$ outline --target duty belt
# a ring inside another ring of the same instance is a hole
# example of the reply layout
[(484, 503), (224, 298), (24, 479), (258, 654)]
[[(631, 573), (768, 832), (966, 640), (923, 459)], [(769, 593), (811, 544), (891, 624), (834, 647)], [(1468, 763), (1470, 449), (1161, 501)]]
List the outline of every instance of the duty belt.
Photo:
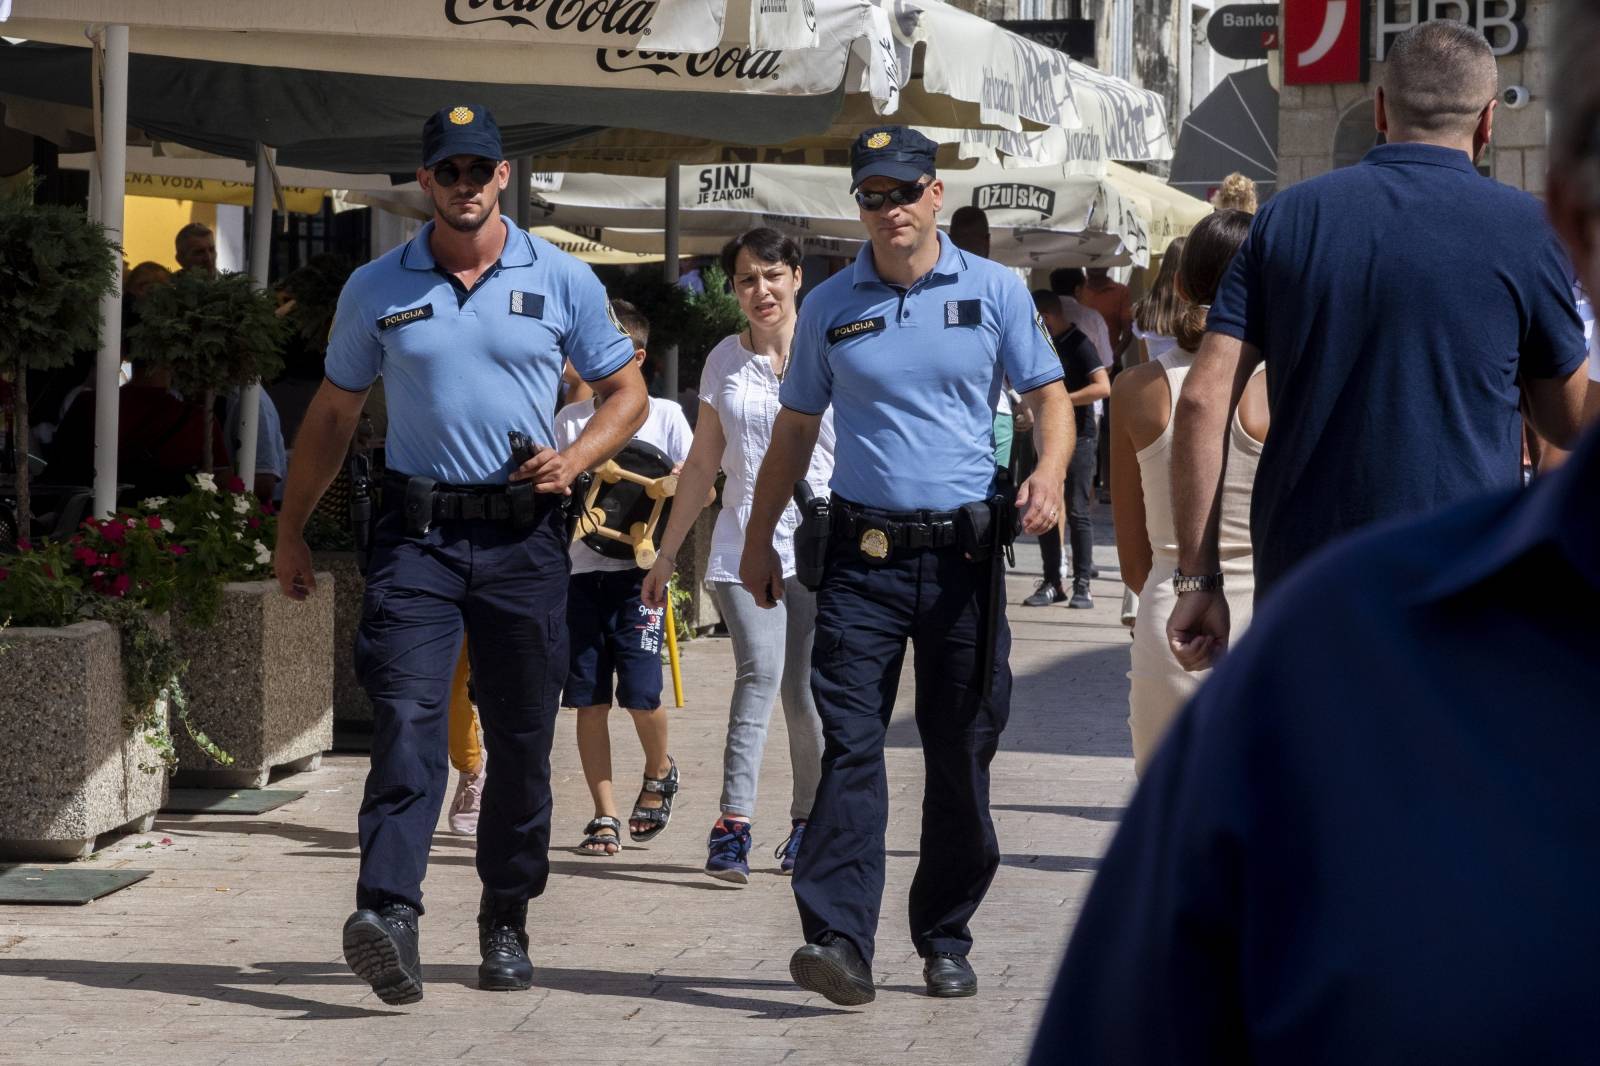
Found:
[[(438, 484), (433, 488), (432, 517), (434, 521), (461, 520), (479, 520), (506, 521), (513, 517), (511, 501), (505, 485), (461, 486)], [(389, 472), (384, 477), (385, 499), (398, 505), (403, 501), (411, 478), (407, 475)], [(555, 497), (547, 497), (547, 502)]]
[(856, 543), (866, 530), (881, 530), (887, 540), (887, 547), (910, 549), (951, 547), (957, 544), (956, 511), (884, 511), (863, 507), (835, 495), (833, 499), (831, 527), (835, 537)]

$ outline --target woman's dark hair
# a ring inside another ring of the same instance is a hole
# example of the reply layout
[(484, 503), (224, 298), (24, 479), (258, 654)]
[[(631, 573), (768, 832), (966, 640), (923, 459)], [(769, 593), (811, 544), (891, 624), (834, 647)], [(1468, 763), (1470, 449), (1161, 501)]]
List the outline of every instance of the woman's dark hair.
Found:
[(1200, 221), (1190, 233), (1183, 249), (1178, 277), (1183, 297), (1187, 300), (1175, 328), (1174, 335), (1180, 348), (1191, 353), (1197, 351), (1206, 329), (1209, 308), (1234, 256), (1248, 235), (1254, 216), (1241, 210), (1218, 210)]
[(759, 226), (728, 242), (721, 251), (720, 263), (724, 273), (731, 283), (734, 277), (737, 258), (741, 250), (749, 250), (756, 259), (769, 263), (782, 263), (792, 269), (797, 269), (801, 266), (803, 254), (797, 242), (773, 229)]

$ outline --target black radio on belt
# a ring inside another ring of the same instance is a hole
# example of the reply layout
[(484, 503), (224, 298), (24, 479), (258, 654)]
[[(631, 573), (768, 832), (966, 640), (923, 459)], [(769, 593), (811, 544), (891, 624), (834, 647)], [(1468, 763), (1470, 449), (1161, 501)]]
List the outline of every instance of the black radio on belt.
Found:
[[(535, 521), (536, 504), (534, 483), (530, 480), (510, 481), (507, 490), (513, 527), (517, 529), (531, 528)], [(537, 448), (529, 436), (517, 430), (507, 432), (513, 469), (519, 468), (534, 457)]]
[(797, 578), (804, 587), (813, 591), (820, 589), (824, 576), (831, 532), (830, 504), (828, 498), (814, 495), (806, 481), (802, 480), (795, 484), (794, 499), (801, 516), (794, 538), (794, 547)]

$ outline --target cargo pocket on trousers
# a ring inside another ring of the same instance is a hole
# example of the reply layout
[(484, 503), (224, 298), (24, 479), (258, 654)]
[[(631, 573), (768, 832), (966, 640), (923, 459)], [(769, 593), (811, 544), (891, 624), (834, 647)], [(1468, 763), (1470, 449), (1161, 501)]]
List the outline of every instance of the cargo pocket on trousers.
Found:
[(353, 667), (358, 682), (365, 689), (369, 688), (369, 672), (378, 656), (376, 652), (382, 639), (374, 629), (381, 626), (385, 618), (384, 607), (385, 594), (382, 588), (369, 585), (364, 591), (359, 621), (356, 631), (353, 652)]

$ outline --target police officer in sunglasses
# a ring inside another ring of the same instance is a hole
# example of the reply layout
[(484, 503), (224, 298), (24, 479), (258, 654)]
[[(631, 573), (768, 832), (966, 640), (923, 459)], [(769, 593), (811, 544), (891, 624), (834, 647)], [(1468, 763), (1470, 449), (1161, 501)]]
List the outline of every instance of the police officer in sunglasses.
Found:
[[(1060, 363), (1026, 288), (1007, 268), (956, 247), (935, 225), (943, 197), (932, 141), (907, 127), (883, 127), (862, 133), (851, 149), (852, 184), (869, 240), (852, 266), (817, 286), (801, 309), (770, 447), (758, 479), (739, 576), (757, 602), (770, 607), (783, 593), (782, 568), (771, 537), (796, 482), (805, 475), (823, 411), (832, 405), (838, 438), (826, 550), (819, 587), (812, 683), (826, 738), (821, 781), (792, 883), (807, 943), (790, 959), (791, 976), (802, 986), (842, 1005), (864, 1004), (875, 997), (871, 969), (884, 877), (888, 793), (883, 748), (908, 637), (914, 646), (916, 721), (925, 750), (924, 850), (910, 893), (910, 931), (930, 996), (970, 996), (977, 991), (968, 925), (997, 869), (1000, 854), (988, 808), (989, 766), (1008, 715), (1011, 680), (999, 558), (1017, 517), (1028, 534), (1055, 527), (1074, 432)], [(1005, 376), (1020, 390), (1042, 433), (1038, 467), (1014, 497), (1001, 491), (994, 461), (993, 410)]]
[[(389, 417), (381, 513), (372, 536), (355, 665), (374, 707), (372, 762), (358, 819), (361, 856), (355, 911), (343, 929), (344, 958), (387, 1004), (411, 1003), (423, 996), (417, 930), (429, 847), (447, 785), (447, 696), (465, 628), (490, 767), (478, 833), (480, 988), (511, 991), (530, 987), (526, 903), (545, 889), (551, 801), (549, 755), (568, 655), (565, 631), (568, 555), (561, 502), (575, 476), (620, 450), (645, 420), (647, 399), (631, 340), (611, 314), (605, 290), (588, 267), (499, 214), (496, 203), (510, 176), (495, 121), (486, 108), (469, 104), (442, 109), (426, 122), (418, 181), (433, 203), (434, 217), (409, 243), (356, 270), (341, 294), (325, 361), (325, 380), (299, 430), (278, 531), (276, 573), (284, 593), (300, 599), (315, 587), (304, 522), (339, 469), (371, 384), (384, 376)], [(574, 445), (557, 451), (552, 424), (564, 361), (568, 361), (605, 402)]]

